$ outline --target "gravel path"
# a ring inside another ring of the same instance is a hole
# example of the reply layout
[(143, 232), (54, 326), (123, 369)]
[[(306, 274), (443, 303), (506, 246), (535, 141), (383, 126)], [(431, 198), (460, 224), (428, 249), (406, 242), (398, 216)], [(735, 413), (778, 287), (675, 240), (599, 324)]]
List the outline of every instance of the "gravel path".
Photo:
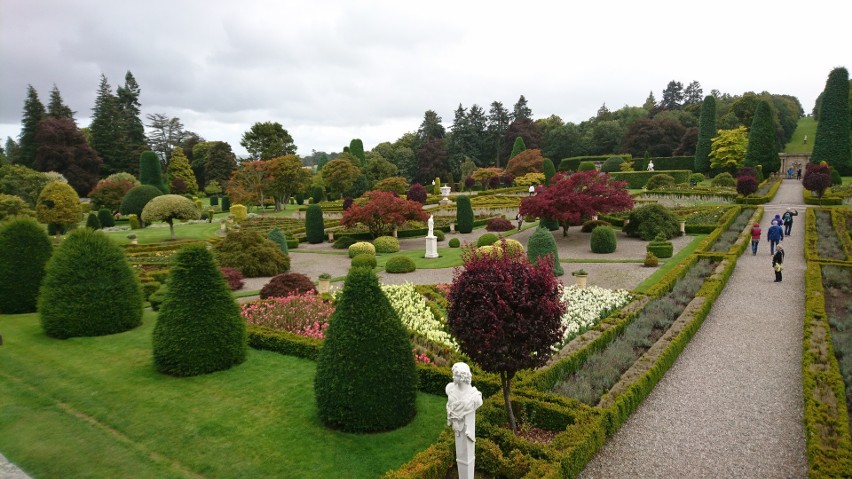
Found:
[[(804, 310), (804, 280), (803, 231), (805, 206), (801, 204), (801, 184), (795, 180), (785, 180), (774, 201), (766, 206), (761, 226), (764, 233), (756, 257), (748, 250), (740, 259), (735, 271), (702, 327), (666, 375), (632, 416), (589, 464), (581, 478), (660, 477), (740, 477), (791, 478), (806, 477), (805, 437), (802, 424), (803, 408), (801, 373), (802, 321)], [(765, 233), (774, 215), (783, 213), (788, 206), (798, 208), (799, 216), (795, 217), (791, 236), (784, 240), (785, 257), (784, 282), (775, 283)]]

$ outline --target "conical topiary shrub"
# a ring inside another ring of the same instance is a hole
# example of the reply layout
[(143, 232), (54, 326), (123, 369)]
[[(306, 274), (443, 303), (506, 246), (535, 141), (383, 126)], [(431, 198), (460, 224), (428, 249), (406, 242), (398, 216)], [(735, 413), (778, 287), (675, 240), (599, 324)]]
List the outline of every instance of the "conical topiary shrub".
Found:
[(225, 281), (211, 253), (202, 245), (191, 245), (180, 250), (173, 259), (167, 281), (165, 298), (160, 306), (159, 316), (153, 334), (153, 356), (156, 369), (162, 373), (177, 376), (192, 376), (227, 369), (244, 361), (247, 353), (247, 340), (245, 323)]
[(152, 151), (146, 151), (141, 153), (140, 158), (140, 181), (142, 185), (150, 185), (155, 187), (164, 194), (168, 194), (169, 190), (167, 187), (163, 178), (162, 168), (159, 157)]
[(107, 208), (100, 208), (97, 214), (100, 224), (102, 228), (113, 227), (115, 226), (115, 221), (112, 212)]
[(471, 204), (470, 197), (466, 195), (460, 195), (457, 200), (457, 215), (456, 219), (457, 223), (457, 230), (461, 233), (469, 233), (473, 230), (474, 214)]
[(397, 314), (379, 287), (377, 276), (368, 268), (352, 268), (346, 280), (342, 294), (331, 317), (324, 344), (319, 354), (314, 387), (320, 419), (329, 427), (351, 432), (373, 432), (391, 430), (409, 423), (415, 415), (416, 384), (417, 378), (414, 360), (408, 335)]
[(129, 330), (141, 324), (143, 293), (138, 279), (119, 246), (102, 233), (85, 228), (71, 232), (56, 250), (46, 267), (38, 305), (42, 327), (48, 336), (62, 339), (71, 337), (108, 335)]
[(99, 220), (96, 214), (91, 211), (87, 216), (86, 227), (93, 230), (97, 230), (101, 229), (101, 225)]
[(306, 237), (308, 242), (312, 244), (317, 244), (322, 243), (325, 239), (323, 213), (321, 207), (318, 205), (311, 205), (307, 208), (306, 215)]
[(539, 227), (535, 231), (530, 237), (527, 244), (527, 256), (530, 262), (534, 264), (538, 264), (539, 259), (548, 255), (552, 255), (553, 267), (554, 276), (561, 276), (565, 273), (559, 261), (557, 247), (553, 236), (548, 229)]
[(22, 217), (3, 223), (0, 229), (0, 278), (4, 278), (0, 283), (0, 314), (11, 314), (28, 313), (36, 311), (39, 288), (44, 276), (45, 266), (53, 251), (50, 240), (45, 231), (34, 219)]
[(288, 254), (289, 252), (287, 243), (287, 239), (283, 232), (277, 227), (275, 227), (267, 234), (267, 239), (275, 243), (284, 254)]

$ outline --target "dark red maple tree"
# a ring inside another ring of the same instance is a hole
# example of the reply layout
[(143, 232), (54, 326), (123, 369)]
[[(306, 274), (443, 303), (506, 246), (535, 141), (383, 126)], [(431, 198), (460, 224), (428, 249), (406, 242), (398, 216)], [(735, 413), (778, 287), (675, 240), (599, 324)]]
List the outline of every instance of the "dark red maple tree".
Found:
[(558, 221), (563, 228), (563, 236), (567, 235), (569, 225), (577, 225), (597, 214), (630, 210), (633, 206), (633, 198), (628, 192), (626, 182), (614, 180), (610, 175), (596, 171), (583, 171), (566, 176), (559, 173), (551, 179), (550, 187), (538, 187), (535, 195), (523, 199), (520, 208), (520, 215), (551, 219)]
[(352, 227), (359, 223), (367, 227), (374, 238), (392, 233), (393, 229), (399, 227), (405, 222), (411, 220), (425, 221), (429, 216), (422, 208), (420, 203), (396, 197), (392, 192), (372, 191), (365, 194), (366, 201), (353, 204), (344, 214), (341, 220), (341, 224), (347, 227)]

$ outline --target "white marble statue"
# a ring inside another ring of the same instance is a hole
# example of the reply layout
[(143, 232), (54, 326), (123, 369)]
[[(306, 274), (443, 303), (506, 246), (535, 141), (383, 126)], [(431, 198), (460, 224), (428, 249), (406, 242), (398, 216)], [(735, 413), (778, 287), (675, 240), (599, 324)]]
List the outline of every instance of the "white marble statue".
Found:
[(469, 366), (461, 361), (452, 365), (453, 382), (448, 384), (445, 389), (448, 399), (446, 407), (448, 424), (452, 427), (455, 435), (457, 462), (460, 479), (473, 479), (474, 475), (475, 451), (475, 411), (483, 404), (482, 395), (476, 388), (471, 385), (472, 375)]
[(426, 236), (430, 237), (434, 236), (433, 232), (434, 226), (434, 222), (433, 215), (430, 215), (430, 216), (427, 222), (428, 226), (428, 235)]
[(647, 167), (647, 171), (654, 171), (654, 164), (652, 160), (650, 160), (648, 165)]

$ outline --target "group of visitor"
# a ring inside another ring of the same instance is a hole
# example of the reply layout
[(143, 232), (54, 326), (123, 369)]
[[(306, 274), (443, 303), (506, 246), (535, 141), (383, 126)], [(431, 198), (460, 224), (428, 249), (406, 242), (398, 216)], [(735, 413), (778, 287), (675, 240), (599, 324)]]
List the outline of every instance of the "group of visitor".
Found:
[[(767, 232), (766, 237), (770, 245), (770, 254), (772, 257), (772, 266), (775, 273), (775, 282), (782, 282), (782, 276), (784, 252), (781, 243), (786, 236), (790, 236), (793, 222), (793, 217), (798, 215), (798, 211), (792, 208), (787, 208), (786, 212), (782, 215), (775, 215)], [(757, 255), (758, 246), (762, 233), (759, 223), (754, 223), (751, 231), (752, 241), (752, 251), (753, 255)]]

